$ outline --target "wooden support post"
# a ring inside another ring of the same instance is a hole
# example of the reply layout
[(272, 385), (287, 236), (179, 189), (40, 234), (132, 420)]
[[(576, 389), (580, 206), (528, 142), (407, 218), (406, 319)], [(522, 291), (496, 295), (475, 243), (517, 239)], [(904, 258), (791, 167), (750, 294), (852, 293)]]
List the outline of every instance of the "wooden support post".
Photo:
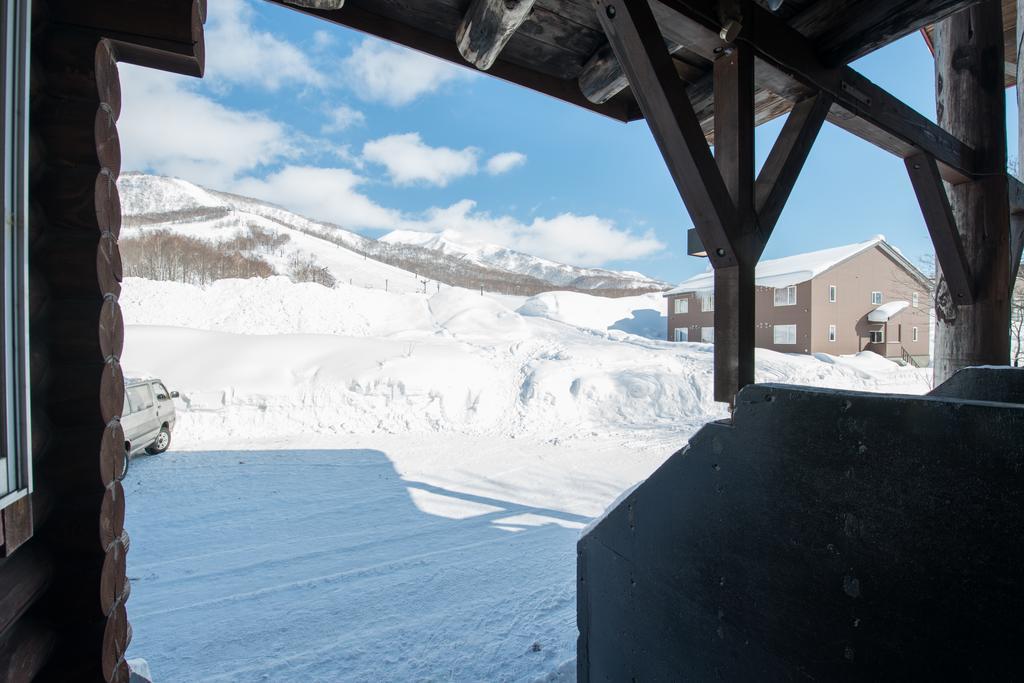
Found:
[[(673, 66), (652, 9), (646, 0), (596, 0), (597, 16), (646, 119), (715, 270), (715, 400), (731, 403), (741, 388), (754, 382), (755, 266), (831, 104), (831, 96), (824, 93), (798, 105), (755, 187), (754, 136), (754, 103), (755, 63), (753, 46), (743, 41), (721, 47), (714, 65), (715, 154), (712, 158), (688, 95)], [(759, 229), (758, 212), (763, 212), (768, 230)]]
[(939, 279), (936, 296), (937, 325), (935, 351), (935, 383), (941, 383), (960, 368), (973, 365), (1009, 363), (1009, 212), (1006, 170), (1005, 92), (1003, 82), (1003, 30), (1000, 0), (985, 0), (952, 16), (935, 26), (934, 44), (936, 57), (937, 116), (939, 125), (974, 149), (974, 162), (979, 179), (949, 188), (949, 204), (962, 240), (967, 263), (974, 276), (975, 303), (956, 307), (950, 292), (950, 274), (944, 272)]
[(732, 222), (725, 227), (735, 252), (736, 266), (718, 266), (715, 271), (715, 299), (714, 396), (716, 401), (732, 403), (738, 390), (755, 381), (754, 355), (755, 305), (755, 265), (761, 250), (760, 238), (757, 233), (754, 209), (754, 66), (753, 53), (747, 45), (740, 44), (728, 49), (714, 64), (715, 130), (715, 161), (736, 208)]

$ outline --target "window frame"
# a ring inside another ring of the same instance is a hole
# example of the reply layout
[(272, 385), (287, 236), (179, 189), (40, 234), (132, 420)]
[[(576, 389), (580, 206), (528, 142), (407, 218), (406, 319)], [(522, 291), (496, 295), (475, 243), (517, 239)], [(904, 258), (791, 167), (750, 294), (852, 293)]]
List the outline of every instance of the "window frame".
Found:
[(918, 327), (913, 325), (911, 329), (912, 333), (912, 342), (918, 342), (919, 340), (919, 336)]
[(883, 328), (878, 330), (868, 330), (869, 338), (869, 343), (876, 344), (885, 344), (885, 332)]
[[(796, 306), (797, 304), (797, 285), (791, 285), (780, 288), (774, 288), (774, 294), (773, 299), (775, 307)], [(785, 294), (784, 300), (780, 303), (780, 292), (784, 292)]]
[[(0, 53), (2, 86), (4, 95), (4, 130), (2, 138), (3, 162), (0, 168), (0, 182), (3, 192), (5, 230), (0, 255), (0, 282), (4, 356), (0, 376), (0, 427), (3, 433), (3, 450), (0, 455), (5, 481), (0, 487), (0, 512), (31, 494), (34, 487), (31, 459), (31, 431), (29, 394), (28, 289), (28, 120), (29, 64), (31, 3), (17, 0), (4, 0), (0, 10), (0, 29), (3, 33), (3, 49)], [(26, 535), (21, 541), (32, 535), (30, 523)], [(13, 550), (4, 544), (4, 554)]]
[[(773, 344), (778, 345), (796, 345), (798, 332), (796, 324), (778, 324), (772, 326), (773, 332)], [(779, 341), (780, 336), (779, 331), (783, 330), (787, 333), (786, 338), (789, 338), (788, 332), (792, 329), (792, 341)]]
[[(883, 295), (881, 291), (872, 291), (870, 297), (871, 295), (871, 305), (882, 305), (883, 301)], [(877, 296), (877, 302), (876, 299), (876, 294)]]
[[(688, 331), (689, 331), (687, 327), (675, 327), (674, 330), (673, 340), (678, 343), (683, 342), (688, 342)], [(679, 338), (682, 336), (684, 338)]]
[(677, 315), (688, 314), (689, 302), (689, 298), (684, 296), (674, 299), (673, 310), (673, 314)]
[(916, 292), (912, 292), (912, 307), (916, 309), (917, 308), (919, 307), (919, 293), (915, 291)]
[(837, 325), (831, 323), (828, 327), (828, 342), (837, 342)]
[(829, 298), (828, 299), (829, 303), (837, 303), (837, 286), (834, 284), (830, 284), (829, 287), (828, 294)]
[(701, 312), (714, 312), (715, 308), (715, 297), (713, 292), (709, 294), (701, 294)]
[[(701, 326), (701, 343), (714, 344), (714, 326)], [(710, 330), (710, 334), (706, 333)]]

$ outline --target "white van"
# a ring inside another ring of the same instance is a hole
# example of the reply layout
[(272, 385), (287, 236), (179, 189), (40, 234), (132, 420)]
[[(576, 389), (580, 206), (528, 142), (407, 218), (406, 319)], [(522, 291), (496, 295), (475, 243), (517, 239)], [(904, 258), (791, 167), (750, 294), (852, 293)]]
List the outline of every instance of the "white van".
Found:
[(144, 451), (150, 454), (161, 454), (169, 448), (176, 417), (173, 399), (180, 395), (177, 391), (169, 392), (160, 379), (126, 381), (125, 400), (121, 421), (129, 457)]

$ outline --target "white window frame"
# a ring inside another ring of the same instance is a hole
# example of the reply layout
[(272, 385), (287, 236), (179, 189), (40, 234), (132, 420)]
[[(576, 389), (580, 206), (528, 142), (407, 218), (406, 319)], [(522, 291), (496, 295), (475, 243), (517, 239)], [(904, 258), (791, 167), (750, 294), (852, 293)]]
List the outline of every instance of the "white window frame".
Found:
[(912, 341), (914, 342), (918, 342), (919, 338), (918, 327), (913, 325), (912, 330)]
[(688, 342), (688, 328), (684, 327), (680, 328), (674, 328), (674, 342)]
[(701, 328), (701, 342), (713, 344), (714, 342), (714, 326), (705, 326)]
[(871, 291), (871, 305), (882, 305), (883, 299), (882, 292), (878, 291)]
[(837, 303), (837, 286), (832, 283), (829, 287), (829, 303)]
[(712, 312), (716, 309), (714, 308), (715, 302), (714, 297), (714, 293), (708, 293), (700, 295), (701, 301), (701, 312)]
[(919, 307), (919, 293), (915, 291), (915, 292), (912, 293), (912, 307), (916, 309), (917, 308)]
[(673, 310), (675, 315), (685, 314), (689, 313), (688, 308), (689, 299), (686, 297), (681, 297), (674, 299), (674, 306)]
[(795, 306), (797, 303), (797, 287), (794, 285), (774, 289), (774, 306), (778, 307), (783, 306)]
[(797, 342), (797, 324), (787, 324), (785, 325), (773, 325), (773, 343), (777, 345), (795, 345)]
[(28, 114), (29, 46), (31, 3), (20, 0), (4, 0), (0, 12), (0, 30), (3, 36), (3, 67), (0, 71), (4, 96), (2, 149), (3, 161), (0, 173), (4, 207), (4, 229), (0, 259), (0, 289), (2, 293), (3, 361), (0, 371), (0, 428), (3, 438), (0, 454), (0, 509), (6, 508), (32, 492), (30, 408), (29, 404), (28, 325), (28, 252), (27, 248), (28, 194)]
[(834, 324), (830, 324), (828, 327), (828, 342), (836, 342), (837, 338), (837, 326)]
[(885, 332), (883, 328), (878, 330), (869, 330), (869, 342), (875, 344), (881, 344), (885, 343)]

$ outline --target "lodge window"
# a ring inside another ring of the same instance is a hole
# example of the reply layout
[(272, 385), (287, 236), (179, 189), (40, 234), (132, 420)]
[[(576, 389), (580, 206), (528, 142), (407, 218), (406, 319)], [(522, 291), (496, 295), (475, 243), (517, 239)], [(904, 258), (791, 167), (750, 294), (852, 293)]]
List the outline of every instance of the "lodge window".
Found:
[(797, 286), (789, 286), (782, 288), (776, 288), (774, 291), (774, 306), (787, 306), (796, 305), (797, 301)]
[(688, 328), (675, 328), (674, 333), (674, 338), (676, 342), (688, 342)]
[(884, 343), (884, 330), (873, 330), (869, 332), (869, 339), (870, 343)]
[(871, 294), (871, 305), (882, 305), (882, 293), (878, 291), (873, 291)]
[(773, 340), (775, 344), (783, 345), (796, 344), (797, 327), (794, 323), (790, 325), (775, 325), (773, 328)]
[(714, 327), (701, 327), (701, 342), (706, 343), (714, 343)]
[(701, 312), (714, 312), (714, 293), (701, 295)]
[(688, 298), (678, 298), (674, 300), (674, 314), (684, 314), (688, 313)]
[(913, 328), (912, 326), (912, 341), (917, 343), (918, 339), (918, 327), (914, 326)]
[(828, 299), (830, 303), (835, 303), (837, 300), (837, 285), (830, 285), (829, 288), (829, 299)]
[(836, 342), (837, 330), (836, 325), (832, 324), (828, 326), (828, 342)]
[(3, 511), (5, 529), (12, 523), (7, 514), (17, 515), (22, 525), (15, 540), (8, 532), (3, 552), (9, 552), (31, 535), (31, 515), (25, 515), (25, 504), (16, 505), (26, 497), (32, 486), (28, 383), (27, 286), (27, 180), (28, 157), (27, 153), (29, 4), (15, 0), (3, 0), (0, 21), (3, 39), (2, 83), (4, 96), (3, 164), (0, 168), (4, 207), (4, 228), (0, 270), (2, 282), (3, 351), (0, 423), (3, 439), (0, 448), (0, 470), (4, 474), (0, 486), (0, 507)]

